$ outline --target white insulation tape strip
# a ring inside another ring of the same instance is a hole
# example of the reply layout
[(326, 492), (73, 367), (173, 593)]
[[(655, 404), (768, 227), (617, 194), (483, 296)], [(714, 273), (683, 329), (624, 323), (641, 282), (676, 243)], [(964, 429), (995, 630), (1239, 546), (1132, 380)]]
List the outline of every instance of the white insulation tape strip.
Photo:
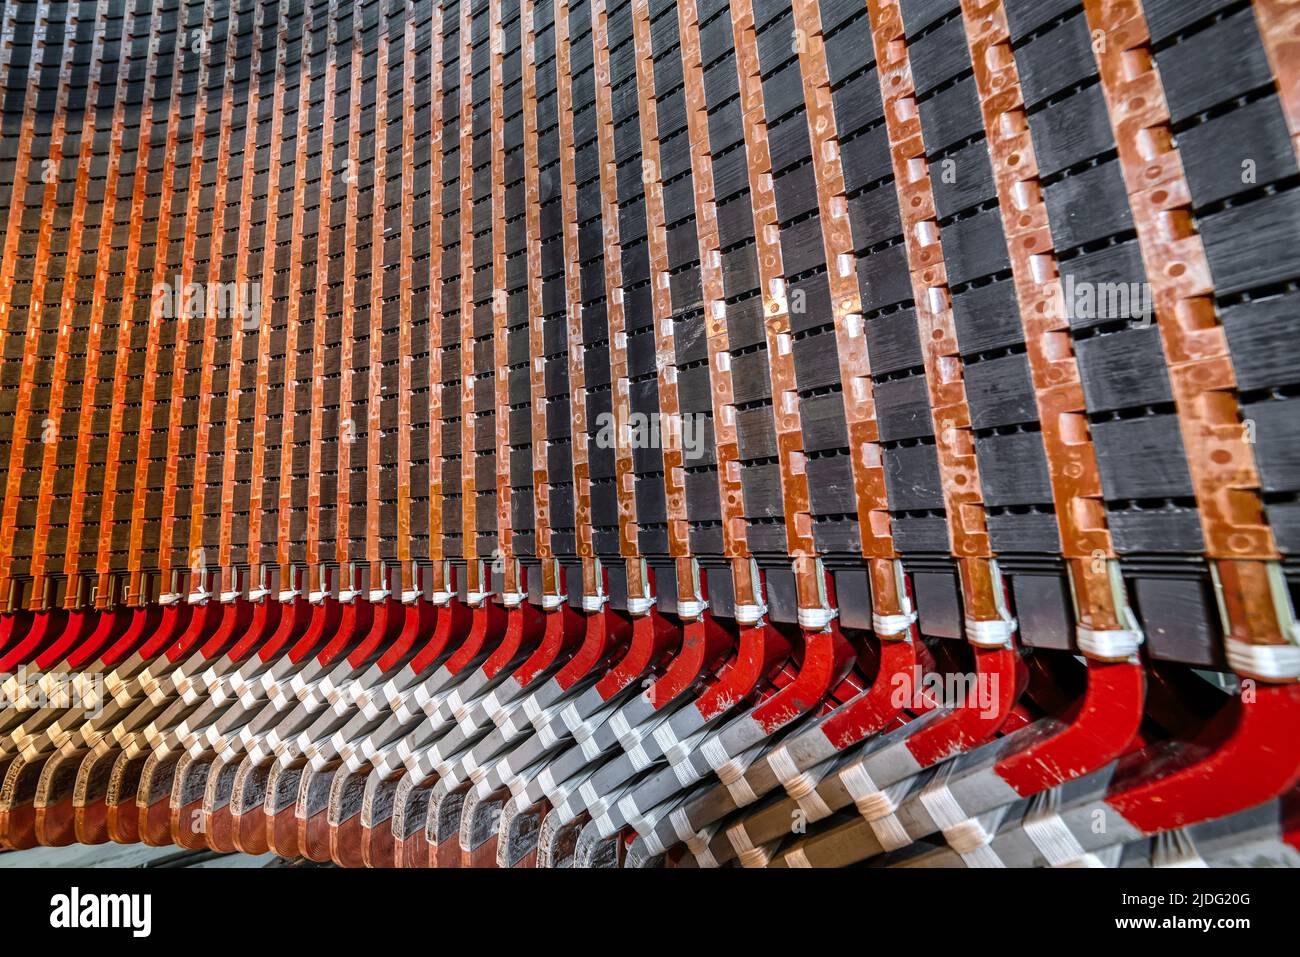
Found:
[[(1003, 863), (989, 846), (996, 831), (996, 824), (986, 830), (984, 819), (971, 818), (964, 811), (948, 786), (952, 768), (950, 764), (941, 768), (934, 778), (921, 790), (920, 799), (949, 844), (970, 867), (1004, 867)], [(1005, 809), (1001, 809), (998, 815), (999, 820)]]
[(878, 638), (885, 638), (893, 636), (906, 636), (912, 626), (917, 620), (917, 614), (913, 612), (900, 615), (883, 615), (872, 614), (873, 630)]
[(688, 850), (693, 854), (699, 867), (711, 869), (719, 867), (712, 852), (711, 843), (717, 825), (708, 828), (686, 841)]
[(1059, 815), (1060, 794), (1059, 789), (1053, 788), (1039, 793), (1032, 798), (1022, 823), (1022, 829), (1051, 868), (1070, 866), (1084, 858), (1087, 852)]
[(1226, 642), (1227, 662), (1234, 672), (1269, 679), (1283, 680), (1300, 678), (1300, 647), (1293, 645), (1255, 645), (1228, 638)]
[(967, 640), (972, 644), (982, 648), (1001, 648), (1010, 649), (1017, 626), (1016, 619), (1008, 617), (1002, 619), (981, 621), (969, 618), (965, 620)]
[(1143, 632), (1136, 630), (1093, 630), (1081, 626), (1076, 629), (1078, 649), (1089, 657), (1120, 661), (1134, 660), (1144, 640)]
[(882, 791), (873, 782), (860, 762), (845, 769), (838, 775), (863, 818), (869, 823), (875, 836), (885, 851), (893, 851), (908, 846), (913, 841), (896, 815), (898, 802), (910, 787), (907, 781), (899, 782)]
[(1201, 856), (1189, 832), (1183, 828), (1156, 835), (1152, 856), (1152, 867), (1157, 868), (1208, 868), (1209, 866)]
[(784, 859), (788, 867), (793, 868), (811, 869), (812, 865), (809, 861), (803, 848), (797, 848), (788, 852), (784, 855)]

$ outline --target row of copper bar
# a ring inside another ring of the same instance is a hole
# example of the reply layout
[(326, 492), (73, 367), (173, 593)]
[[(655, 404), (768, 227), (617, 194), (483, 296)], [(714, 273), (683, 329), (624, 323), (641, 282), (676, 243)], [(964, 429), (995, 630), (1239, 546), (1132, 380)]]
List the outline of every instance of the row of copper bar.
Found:
[[(862, 0), (857, 6), (814, 0), (74, 0), (3, 8), (0, 32), (8, 203), (0, 273), (4, 421), (0, 421), (0, 846), (139, 841), (375, 866), (985, 866), (1150, 865), (1254, 859), (1298, 865), (1300, 645), (1288, 519), (1300, 478), (1279, 473), (1268, 420), (1300, 383), (1255, 384), (1258, 343), (1225, 318), (1233, 309), (1285, 310), (1300, 276), (1283, 263), (1257, 282), (1226, 281), (1225, 219), (1300, 195), (1300, 70), (1291, 5), (1273, 0), (1129, 0)], [(1169, 398), (1116, 411), (1097, 399), (1097, 349), (1130, 323), (1081, 327), (1063, 291), (1082, 258), (1132, 248), (1150, 294), (1159, 356), (1135, 374), (1168, 382)], [(1239, 109), (1264, 110), (1286, 141), (1263, 187), (1207, 202), (1203, 127)], [(1184, 109), (1197, 81), (1171, 65), (1180, 43), (1218, 42), (1230, 27), (1254, 45), (1212, 49), (1226, 64), (1266, 62), (1265, 79), (1213, 108)], [(1069, 94), (1093, 92), (1105, 111), (1100, 152), (1061, 170), (1043, 118)], [(1115, 169), (1122, 228), (1104, 242), (1072, 242), (1070, 228), (1094, 215), (1086, 196), (1061, 209), (1062, 185)], [(1176, 460), (1117, 462), (1110, 426), (1165, 418), (1176, 426)], [(1146, 511), (1195, 514), (1202, 546), (1130, 544), (1129, 517)], [(1085, 34), (1084, 72), (1044, 100), (1043, 49)], [(1042, 460), (1046, 500), (1006, 496), (1032, 469), (988, 452), (1008, 436)], [(996, 217), (1005, 263), (971, 279), (970, 223)], [(1125, 495), (1122, 479), (1146, 471), (1186, 471), (1189, 494)], [(1055, 547), (1026, 546), (999, 530), (1025, 514), (1050, 519)], [(1255, 243), (1284, 250), (1295, 229), (1261, 212)], [(971, 292), (997, 287), (1013, 304), (971, 316)], [(980, 191), (970, 154), (992, 174), (984, 194), (954, 215), (954, 191)], [(992, 402), (1021, 403), (1013, 421), (989, 417)], [(1022, 361), (1024, 385), (988, 370)]]

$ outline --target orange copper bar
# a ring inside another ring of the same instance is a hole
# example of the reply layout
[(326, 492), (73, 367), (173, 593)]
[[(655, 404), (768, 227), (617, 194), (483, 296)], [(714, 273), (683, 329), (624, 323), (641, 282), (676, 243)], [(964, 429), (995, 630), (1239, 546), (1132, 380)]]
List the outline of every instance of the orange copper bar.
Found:
[(962, 0), (963, 13), (1025, 337), (1031, 378), (1036, 398), (1063, 555), (1068, 564), (1080, 633), (1129, 629), (1128, 605), (1116, 570), (1095, 450), (1086, 413), (1082, 383), (1067, 319), (1060, 297), (1060, 275), (1032, 140), (1025, 118), (1024, 99), (1002, 0)]
[[(592, 26), (601, 198), (601, 218), (604, 241), (604, 265), (611, 373), (612, 411), (616, 423), (629, 422), (631, 414), (630, 384), (624, 299), (612, 99), (610, 88), (610, 57), (608, 33), (608, 16), (605, 0), (592, 0)], [(617, 430), (614, 444), (620, 551), (625, 560), (629, 599), (643, 599), (649, 597), (640, 557), (632, 447)]]
[[(80, 264), (94, 142), (98, 115), (97, 104), (100, 96), (107, 9), (106, 0), (97, 0), (90, 62), (85, 95), (79, 153), (75, 177), (74, 200), (69, 227), (61, 289), (53, 370), (51, 375), (49, 407), (43, 425), (43, 449), (30, 575), (33, 582), (32, 593), (43, 590), (47, 561), (47, 544), (51, 523), (54, 486), (59, 467), (60, 424), (67, 411), (64, 398), (68, 377), (77, 286), (81, 277)], [(65, 607), (74, 607), (77, 589), (69, 586), (65, 594)], [(83, 420), (78, 416), (78, 433), (83, 432)], [(67, 577), (70, 584), (75, 579), (75, 571)], [(71, 542), (65, 539), (65, 555)], [(88, 429), (91, 423), (86, 418), (84, 428)], [(84, 413), (84, 403), (77, 407)]]
[(461, 430), (462, 554), (467, 566), (466, 585), (468, 593), (477, 593), (486, 590), (479, 578), (477, 539), (477, 511), (475, 473), (475, 347), (473, 286), (474, 266), (473, 243), (473, 170), (472, 12), (469, 0), (459, 0), (459, 55), (459, 182), (460, 268), (459, 289)]
[(561, 222), (564, 270), (567, 368), (568, 374), (571, 446), (574, 484), (574, 513), (576, 552), (581, 562), (583, 595), (592, 598), (602, 592), (593, 544), (585, 359), (583, 341), (583, 323), (573, 113), (573, 89), (568, 0), (556, 0), (554, 8), (558, 123), (561, 182)]
[[(114, 97), (114, 107), (109, 140), (107, 165), (98, 240), (81, 389), (82, 416), (77, 436), (67, 523), (64, 575), (70, 580), (79, 572), (84, 551), (82, 540), (85, 523), (87, 486), (98, 386), (108, 281), (112, 250), (112, 237), (117, 211), (117, 188), (120, 177), (127, 94), (127, 83), (132, 64), (131, 49), (134, 39), (135, 9), (128, 5), (124, 16)], [(144, 596), (130, 592), (124, 598), (139, 603)], [(100, 608), (111, 596), (96, 596)], [(76, 601), (76, 595), (68, 595), (69, 601)]]
[(1275, 601), (1281, 585), (1277, 549), (1263, 513), (1259, 474), (1243, 422), (1226, 336), (1215, 308), (1209, 262), (1191, 213), (1191, 195), (1179, 150), (1173, 139), (1167, 102), (1150, 47), (1150, 34), (1141, 2), (1117, 4), (1085, 0), (1086, 17), (1096, 40), (1093, 45), (1153, 300), (1206, 545), (1218, 580), (1226, 622), (1228, 661), (1237, 672), (1261, 678), (1300, 678), (1289, 665), (1276, 673), (1259, 647), (1289, 644)]
[[(284, 63), (288, 39), (289, 0), (280, 0), (277, 20), (271, 119), (270, 150), (261, 263), (259, 275), (261, 304), (257, 314), (257, 342), (251, 459), (247, 560), (250, 578), (244, 587), (255, 589), (263, 588), (262, 557), (267, 426), (270, 380), (270, 359), (272, 320), (274, 304), (276, 250), (278, 245), (281, 165), (283, 145), (285, 68)], [(286, 355), (285, 368), (287, 377), (291, 357)]]
[[(4, 355), (8, 335), (16, 265), (19, 254), (26, 195), (32, 156), (32, 142), (35, 132), (35, 117), (49, 23), (48, 6), (37, 7), (21, 121), (15, 153), (15, 164), (0, 267), (0, 356)], [(2, 43), (6, 54), (12, 51), (18, 4), (9, 4), (6, 10)], [(0, 582), (0, 599), (8, 603), (11, 597), (7, 579)], [(12, 539), (11, 528), (4, 526), (6, 537)], [(75, 16), (75, 7), (69, 5), (69, 16)]]
[[(833, 321), (862, 548), (872, 581), (873, 620), (880, 637), (906, 637), (911, 613), (902, 571), (893, 540), (872, 377), (842, 165), (819, 9), (815, 2), (801, 2), (794, 5), (799, 57), (802, 76), (829, 290), (833, 305)], [(761, 177), (754, 215), (763, 207), (771, 223), (755, 233), (772, 232), (760, 240), (763, 258), (773, 258), (779, 266), (781, 251), (776, 226), (776, 199), (772, 186), (769, 158), (765, 149), (759, 157), (765, 177)], [(746, 92), (761, 104), (762, 89), (756, 54), (746, 81)], [(802, 608), (821, 604), (817, 594), (803, 591), (822, 584), (805, 576), (799, 600)], [(774, 307), (784, 312), (785, 289), (782, 284)], [(773, 314), (772, 289), (767, 289), (769, 325)], [(794, 407), (796, 395), (788, 391), (783, 397), (787, 407)], [(790, 352), (790, 345), (778, 340), (777, 351)], [(794, 389), (794, 376), (790, 372), (785, 388)], [(788, 316), (779, 324), (788, 329)]]
[(533, 430), (532, 456), (535, 510), (536, 554), (541, 564), (544, 595), (559, 594), (559, 584), (551, 537), (550, 506), (550, 488), (547, 433), (547, 403), (544, 378), (545, 344), (542, 310), (542, 280), (539, 172), (535, 161), (538, 151), (536, 57), (536, 30), (533, 0), (521, 0), (521, 27), (524, 154), (530, 161), (525, 162), (525, 191), (531, 418)]
[[(304, 245), (303, 224), (305, 214), (308, 158), (312, 38), (314, 8), (309, 4), (304, 8), (299, 68), (299, 88), (294, 166), (295, 174), (291, 220), (289, 275), (279, 454), (277, 545), (278, 587), (282, 593), (296, 589), (291, 564), (293, 560), (292, 515), (294, 508), (293, 468), (297, 414), (297, 398), (300, 381), (298, 356), (301, 319), (302, 274)], [(322, 163), (322, 182), (327, 174), (327, 164)], [(333, 112), (325, 108), (327, 117)]]
[(1293, 0), (1254, 0), (1254, 8), (1261, 38), (1276, 80), (1282, 108), (1296, 153), (1300, 156), (1300, 5)]
[[(176, 501), (185, 407), (185, 386), (188, 367), (188, 348), (191, 332), (191, 312), (188, 306), (194, 272), (202, 187), (203, 157), (211, 51), (210, 37), (212, 30), (211, 12), (205, 4), (202, 25), (201, 59), (192, 130), (182, 263), (178, 285), (182, 295), (173, 303), (175, 330), (171, 389), (157, 564), (162, 580), (170, 580)], [(214, 208), (213, 233), (215, 238), (217, 221)], [(185, 48), (193, 45), (189, 37), (185, 37)], [(211, 312), (213, 304), (207, 300), (204, 307)], [(191, 514), (195, 509), (195, 500), (191, 494)], [(195, 557), (191, 552), (190, 561), (195, 564)]]
[(513, 596), (519, 592), (517, 566), (514, 557), (512, 526), (509, 376), (506, 276), (506, 234), (505, 131), (503, 67), (504, 61), (504, 33), (500, 0), (490, 0), (490, 87), (492, 158), (491, 204), (492, 208), (493, 362), (495, 372), (494, 409), (497, 491), (497, 532), (499, 555), (503, 565), (503, 590)]
[[(902, 19), (898, 0), (868, 0), (871, 28), (915, 302), (952, 554), (958, 562), (970, 640), (985, 646), (1009, 645), (1014, 626), (1004, 607), (1004, 589), (991, 552), (974, 441), (933, 196)], [(846, 208), (834, 225), (848, 236), (849, 226)], [(825, 111), (833, 109), (828, 88), (823, 103)], [(810, 130), (818, 121), (810, 117)], [(811, 0), (799, 0), (797, 7)]]
[[(653, 54), (648, 0), (633, 0), (632, 13), (639, 105), (644, 185), (656, 357), (658, 366), (659, 412), (661, 418), (672, 422), (681, 418), (677, 386), (665, 210), (663, 192)], [(696, 571), (690, 545), (685, 490), (685, 476), (682, 448), (665, 444), (663, 451), (664, 479), (669, 552), (676, 564), (679, 602), (686, 603), (697, 602)]]
[[(220, 336), (220, 319), (214, 309), (208, 309), (202, 335), (202, 347), (199, 363), (199, 384), (196, 414), (195, 452), (191, 485), (191, 504), (188, 552), (191, 567), (205, 567), (208, 558), (204, 553), (208, 463), (210, 458), (216, 344)], [(229, 195), (229, 160), (232, 118), (234, 106), (232, 81), (237, 47), (237, 14), (232, 5), (228, 13), (225, 62), (222, 85), (222, 102), (218, 137), (216, 178), (214, 184), (212, 221), (207, 260), (207, 281), (209, 289), (221, 282), (227, 237), (226, 212)]]
[(397, 588), (402, 596), (413, 587), (411, 535), (411, 401), (413, 351), (412, 340), (413, 249), (412, 242), (414, 207), (414, 108), (415, 26), (413, 1), (405, 3), (402, 54), (402, 148), (398, 374), (397, 479), (397, 555), (399, 566)]
[(321, 175), (318, 193), (318, 203), (313, 314), (312, 382), (307, 484), (306, 549), (305, 557), (310, 569), (318, 575), (321, 560), (320, 539), (321, 475), (324, 466), (322, 443), (323, 423), (326, 402), (325, 384), (328, 314), (330, 243), (333, 232), (331, 221), (331, 191), (334, 173), (334, 132), (336, 85), (336, 63), (334, 54), (338, 37), (337, 9), (331, 5), (328, 18), (324, 71), (323, 120), (320, 137)]
[(387, 93), (389, 46), (387, 16), (381, 4), (378, 28), (378, 44), (376, 65), (372, 178), (370, 301), (369, 308), (366, 447), (367, 451), (366, 558), (369, 568), (369, 589), (378, 591), (386, 588), (380, 545), (380, 490), (382, 463), (383, 341), (383, 319), (385, 256), (384, 220), (386, 209), (388, 118)]
[[(0, 518), (0, 528), (5, 529), (0, 546), (0, 594), (7, 592), (12, 569), (18, 508), (23, 476), (27, 470), (24, 465), (40, 352), (45, 289), (48, 282), (60, 170), (68, 127), (68, 99), (71, 86), (72, 59), (78, 23), (78, 5), (69, 3), (46, 159), (42, 161), (44, 187), (27, 311), (27, 317), (11, 432), (8, 467), (6, 475), (3, 514)], [(45, 607), (44, 581), (33, 574), (32, 609)], [(44, 549), (38, 520), (32, 555), (33, 564), (44, 561), (39, 555)], [(79, 169), (76, 185), (83, 187), (84, 176)], [(66, 326), (66, 317), (60, 314), (60, 324)], [(74, 582), (70, 580), (67, 588), (74, 591)]]
[[(170, 309), (165, 306), (168, 299), (174, 299), (174, 276), (169, 276), (176, 157), (181, 115), (180, 79), (185, 47), (173, 50), (173, 67), (169, 95), (168, 120), (155, 241), (151, 251), (153, 264), (144, 374), (141, 389), (132, 502), (132, 518), (128, 560), (130, 590), (134, 593), (139, 591), (145, 569), (145, 530), (157, 518), (149, 515), (150, 483), (154, 429), (163, 345), (163, 323), (173, 323), (180, 311), (174, 301)], [(181, 218), (182, 237), (189, 232), (189, 219)], [(108, 584), (101, 579), (99, 587), (102, 591)], [(180, 19), (176, 29), (182, 29)]]
[(351, 446), (356, 440), (356, 426), (353, 417), (353, 347), (358, 229), (358, 181), (362, 75), (361, 31), (358, 11), (352, 10), (347, 155), (343, 176), (345, 183), (344, 267), (341, 310), (339, 404), (338, 415), (336, 521), (335, 557), (348, 590), (354, 586), (350, 572), (345, 571), (351, 556), (350, 516), (351, 512)]
[[(230, 323), (231, 339), (225, 406), (224, 441), (222, 465), (221, 515), (218, 560), (222, 573), (221, 591), (236, 591), (232, 534), (235, 521), (235, 487), (236, 483), (244, 340), (246, 334), (245, 321)], [(249, 240), (260, 95), (261, 45), (260, 34), (264, 25), (264, 9), (256, 0), (252, 31), (252, 58), (246, 101), (242, 150), (243, 162), (239, 211), (239, 226), (236, 249), (235, 281), (239, 289), (249, 288)]]
[[(117, 348), (115, 356), (114, 379), (100, 511), (100, 522), (96, 566), (99, 582), (98, 594), (107, 603), (109, 577), (112, 571), (113, 535), (117, 523), (116, 504), (127, 397), (138, 282), (143, 251), (142, 232), (154, 109), (155, 71), (158, 55), (161, 3), (155, 3), (152, 10), (142, 98), (124, 272), (122, 279)], [(128, 586), (130, 595), (141, 596), (140, 579), (132, 575)], [(133, 512), (131, 532), (134, 536), (135, 516)]]
[[(731, 561), (736, 606), (757, 607), (758, 601), (750, 568), (742, 484), (721, 249), (718, 225), (698, 13), (695, 0), (680, 0), (677, 6), (681, 57), (684, 84), (704, 316), (723, 539), (724, 556)], [(667, 434), (672, 437), (680, 433), (670, 429)]]
[(444, 101), (442, 82), (445, 44), (442, 3), (435, 0), (432, 11), (430, 65), (431, 104), (430, 115), (429, 312), (428, 324), (429, 352), (428, 454), (429, 484), (428, 517), (428, 557), (433, 564), (434, 592), (446, 592), (448, 584), (445, 575), (444, 505), (445, 501), (443, 439), (443, 287), (444, 283), (442, 233), (443, 229)]

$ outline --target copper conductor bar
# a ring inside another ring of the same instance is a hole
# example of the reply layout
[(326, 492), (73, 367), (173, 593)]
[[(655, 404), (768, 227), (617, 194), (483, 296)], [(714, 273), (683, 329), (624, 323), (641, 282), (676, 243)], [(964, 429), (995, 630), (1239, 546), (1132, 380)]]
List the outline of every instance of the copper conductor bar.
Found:
[[(963, 0), (962, 8), (1007, 243), (1040, 421), (1063, 556), (1068, 564), (1083, 654), (1105, 660), (1134, 656), (1142, 634), (1133, 630), (1133, 621), (1114, 562), (1115, 555), (1107, 523), (1097, 459), (1088, 424), (1082, 382), (1060, 290), (1060, 275), (1032, 140), (1025, 117), (1024, 99), (1002, 0)], [(1092, 637), (1125, 635), (1129, 638), (1103, 644)]]
[[(559, 599), (560, 586), (551, 537), (550, 484), (546, 436), (547, 403), (544, 377), (545, 347), (542, 311), (542, 281), (539, 171), (535, 162), (525, 162), (525, 192), (531, 419), (534, 430), (532, 454), (536, 536), (536, 553), (541, 565), (543, 595)], [(532, 0), (520, 0), (523, 105), (524, 153), (525, 157), (536, 157), (538, 148), (535, 8)]]
[[(975, 644), (991, 647), (1009, 647), (1015, 627), (1005, 608), (1003, 585), (991, 552), (973, 436), (934, 203), (900, 9), (897, 0), (868, 0), (873, 38), (917, 316), (951, 548), (960, 572), (968, 637)], [(842, 215), (839, 226), (848, 234), (848, 215)], [(832, 109), (828, 90), (823, 104), (826, 110)]]
[[(595, 99), (600, 176), (602, 233), (604, 241), (604, 269), (611, 372), (612, 410), (615, 422), (628, 422), (632, 413), (622, 270), (622, 247), (620, 237), (617, 176), (610, 83), (610, 60), (607, 11), (604, 0), (591, 0), (591, 13)], [(615, 440), (614, 454), (620, 554), (625, 560), (629, 608), (639, 610), (647, 606), (648, 584), (642, 573), (637, 518), (633, 456), (630, 443)]]
[[(51, 496), (62, 415), (62, 397), (66, 381), (71, 324), (70, 315), (76, 279), (75, 257), (79, 257), (96, 110), (88, 97), (80, 131), (73, 205), (64, 259), (65, 271), (61, 292), (49, 403), (42, 425), (43, 451), (29, 571), (33, 594), (44, 594), (46, 557), (50, 523)], [(53, 228), (42, 228), (38, 237), (35, 267), (32, 279), (17, 408), (13, 420), (4, 504), (3, 528), (14, 529), (22, 475), (32, 409), (46, 286), (49, 281)], [(71, 83), (71, 46), (76, 33), (75, 25), (65, 36), (65, 55), (61, 61), (54, 127), (51, 132), (48, 158), (44, 161), (55, 174), (46, 184), (42, 205), (41, 224), (53, 224), (53, 204), (60, 180), (59, 172), (63, 159), (63, 142), (69, 130), (67, 104)], [(88, 94), (98, 91), (97, 73), (101, 66), (104, 28), (101, 24), (102, 7), (98, 6)], [(10, 576), (14, 538), (11, 534), (0, 568), (0, 594), (6, 593)], [(77, 599), (77, 579), (68, 579), (65, 601)]]
[[(681, 416), (677, 389), (665, 213), (659, 145), (658, 121), (648, 0), (632, 0), (632, 13), (639, 105), (648, 247), (650, 264), (651, 293), (659, 393), (659, 415), (671, 421)], [(690, 544), (686, 505), (684, 460), (682, 447), (672, 448), (673, 443), (666, 443), (662, 449), (669, 553), (676, 565), (679, 609), (694, 609), (701, 604), (696, 582), (698, 575)], [(682, 617), (697, 617), (688, 613)]]
[[(908, 638), (914, 618), (893, 538), (870, 358), (868, 353), (843, 169), (819, 8), (815, 0), (801, 0), (794, 5), (799, 57), (830, 294), (847, 429), (863, 553), (869, 562), (875, 630), (881, 637)], [(824, 603), (816, 594), (800, 595), (800, 608), (818, 608)], [(763, 185), (775, 213), (775, 196), (770, 184), (770, 160)], [(820, 587), (820, 581), (805, 575), (804, 588)], [(755, 61), (752, 83), (762, 91)], [(779, 255), (779, 234), (772, 237)], [(778, 349), (789, 348), (778, 339)]]
[(503, 575), (503, 590), (512, 602), (519, 602), (521, 593), (517, 563), (514, 556), (511, 476), (510, 469), (510, 419), (506, 276), (506, 234), (505, 131), (503, 74), (504, 44), (501, 3), (496, 0), (490, 4), (490, 60), (492, 167), (492, 282), (493, 350), (495, 415), (494, 422), (495, 431), (497, 502), (497, 536)]
[(475, 344), (473, 286), (474, 267), (473, 246), (473, 174), (472, 15), (469, 0), (459, 0), (459, 50), (460, 100), (459, 128), (460, 252), (460, 348), (461, 442), (460, 459), (462, 498), (462, 555), (466, 565), (466, 592), (477, 597), (490, 589), (481, 579), (478, 557), (476, 485), (473, 464), (476, 422), (474, 351)]
[(1277, 563), (1279, 555), (1265, 517), (1253, 447), (1246, 438), (1229, 347), (1213, 301), (1213, 284), (1203, 242), (1190, 215), (1191, 194), (1179, 150), (1173, 141), (1168, 104), (1149, 45), (1150, 36), (1141, 2), (1112, 3), (1085, 0), (1084, 7), (1091, 32), (1102, 40), (1093, 46), (1146, 269), (1152, 285), (1152, 296), (1205, 541), (1220, 596), (1229, 664), (1239, 673), (1264, 680), (1293, 681), (1300, 679), (1300, 657), (1292, 644), (1293, 620)]

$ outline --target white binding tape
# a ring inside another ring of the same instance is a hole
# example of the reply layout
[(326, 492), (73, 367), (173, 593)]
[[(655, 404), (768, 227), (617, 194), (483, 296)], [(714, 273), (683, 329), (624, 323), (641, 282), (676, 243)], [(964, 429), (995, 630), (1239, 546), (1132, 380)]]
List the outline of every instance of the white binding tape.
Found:
[(680, 619), (693, 620), (699, 618), (709, 606), (709, 602), (696, 600), (686, 601), (679, 600), (677, 604), (677, 613)]
[(912, 840), (896, 814), (899, 801), (909, 789), (909, 781), (900, 781), (882, 791), (872, 780), (862, 763), (857, 763), (841, 771), (839, 776), (859, 812), (872, 828), (873, 833), (885, 851), (894, 851), (911, 844)]
[(278, 600), (283, 603), (287, 603), (292, 601), (297, 597), (299, 593), (296, 589), (279, 591)]
[(542, 606), (544, 610), (553, 610), (559, 608), (564, 602), (564, 596), (560, 595), (542, 595)]
[(1282, 680), (1300, 678), (1300, 647), (1293, 645), (1255, 645), (1228, 638), (1226, 642), (1227, 662), (1234, 672), (1266, 679), (1277, 679)]
[(1156, 834), (1152, 855), (1152, 867), (1157, 868), (1209, 868), (1208, 864), (1201, 856), (1189, 832), (1185, 828)]
[(603, 595), (597, 595), (593, 596), (585, 595), (582, 598), (582, 607), (585, 612), (594, 613), (601, 611), (608, 598)]
[(1115, 630), (1095, 630), (1080, 626), (1076, 629), (1078, 649), (1089, 657), (1111, 660), (1135, 661), (1139, 649), (1145, 640), (1142, 631), (1125, 629)]
[(414, 604), (422, 594), (422, 592), (418, 590), (406, 590), (401, 593), (401, 602), (404, 604)]
[(806, 869), (813, 867), (807, 857), (805, 851), (801, 848), (797, 848), (788, 852), (784, 855), (784, 859), (788, 867)]
[(1060, 793), (1058, 788), (1051, 788), (1036, 795), (1032, 799), (1020, 826), (1051, 868), (1071, 866), (1085, 857), (1086, 851), (1059, 815)]
[(873, 612), (872, 619), (874, 633), (879, 640), (892, 637), (906, 637), (917, 620), (917, 614), (913, 612), (899, 615), (878, 615)]
[(648, 613), (656, 603), (656, 597), (636, 597), (627, 599), (627, 610), (629, 615), (636, 616), (642, 616)]
[(436, 606), (445, 606), (449, 604), (453, 596), (450, 592), (444, 591), (435, 591), (432, 596), (432, 603)]
[(519, 607), (527, 597), (526, 593), (518, 592), (507, 592), (502, 594), (502, 600), (504, 607), (511, 608)]
[(982, 648), (1001, 648), (1010, 649), (1017, 626), (1016, 619), (1008, 617), (1002, 619), (981, 621), (968, 618), (965, 621), (967, 640), (972, 644)]
[(739, 605), (735, 606), (735, 619), (739, 624), (750, 625), (757, 625), (768, 612), (768, 608), (764, 603)]
[(799, 608), (797, 614), (798, 625), (803, 629), (814, 631), (824, 631), (829, 625), (838, 615), (838, 610), (826, 608)]

